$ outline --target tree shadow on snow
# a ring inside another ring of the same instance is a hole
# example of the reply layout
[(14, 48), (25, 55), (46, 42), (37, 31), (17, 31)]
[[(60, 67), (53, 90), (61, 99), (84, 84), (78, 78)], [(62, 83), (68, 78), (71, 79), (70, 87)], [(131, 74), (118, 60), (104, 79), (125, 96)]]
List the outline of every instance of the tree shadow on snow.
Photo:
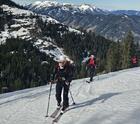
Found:
[(112, 97), (118, 95), (122, 93), (120, 92), (116, 93), (111, 93), (103, 94), (98, 97), (94, 99), (89, 100), (81, 103), (75, 103), (77, 104), (73, 107), (68, 110), (71, 110), (77, 108), (79, 108), (92, 105), (93, 104), (98, 101), (102, 101), (100, 102), (103, 103)]

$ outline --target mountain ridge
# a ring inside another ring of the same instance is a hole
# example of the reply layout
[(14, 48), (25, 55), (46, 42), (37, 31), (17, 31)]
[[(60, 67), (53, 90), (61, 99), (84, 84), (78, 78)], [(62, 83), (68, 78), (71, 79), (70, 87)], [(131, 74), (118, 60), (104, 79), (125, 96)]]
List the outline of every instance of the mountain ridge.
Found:
[[(136, 15), (140, 16), (140, 10), (122, 10), (124, 9), (120, 10), (112, 10), (102, 9), (97, 7), (93, 4), (83, 3), (79, 4), (65, 3), (60, 3), (56, 1), (49, 1), (45, 0), (47, 1), (37, 1), (31, 4), (27, 5), (28, 8), (33, 7), (37, 9), (42, 8), (57, 7), (62, 7), (60, 8), (66, 7), (68, 9), (70, 8), (74, 10), (75, 8), (75, 11), (87, 12), (87, 13), (89, 12), (90, 14), (100, 14), (98, 13), (96, 13), (96, 11), (100, 12), (101, 15), (102, 14), (106, 14), (104, 15), (109, 14), (122, 15), (126, 14), (124, 15)], [(95, 13), (94, 12), (95, 10)]]
[(122, 11), (124, 10), (117, 11), (113, 11), (103, 10), (94, 6), (86, 4), (80, 9), (78, 8), (83, 5), (76, 6), (78, 5), (68, 4), (62, 4), (58, 3), (53, 6), (50, 1), (50, 4), (48, 8), (47, 6), (47, 2), (40, 2), (42, 3), (38, 3), (34, 6), (33, 4), (26, 6), (28, 9), (40, 14), (48, 15), (54, 18), (64, 24), (75, 28), (78, 29), (83, 29), (88, 31), (92, 31), (109, 39), (117, 41), (120, 40), (122, 40), (124, 37), (128, 32), (128, 31), (132, 31), (134, 36), (135, 36), (135, 41), (140, 42), (140, 28), (138, 28), (140, 24), (140, 18), (139, 11)]
[(11, 7), (16, 7), (22, 9), (26, 9), (22, 6), (17, 4), (11, 0), (0, 0), (0, 6), (4, 4), (5, 5), (7, 5)]

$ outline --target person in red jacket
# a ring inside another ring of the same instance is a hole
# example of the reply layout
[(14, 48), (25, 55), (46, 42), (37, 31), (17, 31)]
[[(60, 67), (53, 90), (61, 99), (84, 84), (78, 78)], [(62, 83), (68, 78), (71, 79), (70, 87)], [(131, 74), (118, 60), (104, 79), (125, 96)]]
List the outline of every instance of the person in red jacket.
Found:
[(95, 75), (96, 61), (94, 55), (91, 55), (87, 62), (87, 70), (89, 71), (90, 81), (88, 83), (92, 82), (93, 80), (93, 76)]
[(138, 58), (135, 56), (134, 55), (131, 59), (132, 67), (137, 67), (138, 65)]

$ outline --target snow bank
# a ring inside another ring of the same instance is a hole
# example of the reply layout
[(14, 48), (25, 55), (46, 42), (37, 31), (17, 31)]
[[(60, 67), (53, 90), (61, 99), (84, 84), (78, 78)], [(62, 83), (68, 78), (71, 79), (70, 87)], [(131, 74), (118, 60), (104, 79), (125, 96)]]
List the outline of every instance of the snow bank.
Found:
[[(94, 77), (94, 82), (87, 84), (85, 81), (89, 79), (82, 79), (73, 81), (71, 88), (72, 93), (75, 100), (77, 104), (74, 106), (70, 106), (70, 110), (65, 113), (60, 120), (58, 124), (116, 124), (139, 124), (140, 120), (140, 91), (140, 68), (135, 68), (131, 69), (123, 70), (122, 71), (106, 74)], [(47, 105), (47, 101), (49, 92), (49, 86), (45, 86), (41, 87), (28, 89), (11, 93), (0, 95), (0, 124), (18, 124), (16, 123), (23, 124), (51, 124), (52, 120), (51, 118), (45, 118)], [(49, 113), (52, 113), (56, 107), (55, 92), (55, 85), (53, 85), (51, 100), (50, 109)], [(72, 102), (70, 97), (70, 99), (70, 105)]]

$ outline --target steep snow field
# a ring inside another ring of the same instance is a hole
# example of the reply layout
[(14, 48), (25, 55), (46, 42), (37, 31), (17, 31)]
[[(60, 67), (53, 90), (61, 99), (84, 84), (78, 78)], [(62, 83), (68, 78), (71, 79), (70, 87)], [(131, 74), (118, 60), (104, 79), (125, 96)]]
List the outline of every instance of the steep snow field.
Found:
[[(71, 90), (74, 98), (76, 102), (76, 105), (70, 105), (70, 109), (70, 110), (65, 113), (59, 121), (58, 124), (140, 124), (140, 68), (135, 68), (131, 69), (123, 70), (122, 71), (106, 74), (94, 77), (94, 82), (90, 83), (91, 84), (86, 83), (86, 79), (74, 80), (71, 85)], [(47, 106), (47, 102), (49, 91), (49, 86), (41, 86), (43, 87), (34, 88), (0, 95), (0, 124), (51, 124), (52, 120), (51, 118), (45, 118)], [(50, 115), (54, 111), (56, 107), (55, 92), (55, 84), (52, 91), (50, 108), (49, 113)], [(72, 103), (71, 97), (70, 99), (70, 104)]]

